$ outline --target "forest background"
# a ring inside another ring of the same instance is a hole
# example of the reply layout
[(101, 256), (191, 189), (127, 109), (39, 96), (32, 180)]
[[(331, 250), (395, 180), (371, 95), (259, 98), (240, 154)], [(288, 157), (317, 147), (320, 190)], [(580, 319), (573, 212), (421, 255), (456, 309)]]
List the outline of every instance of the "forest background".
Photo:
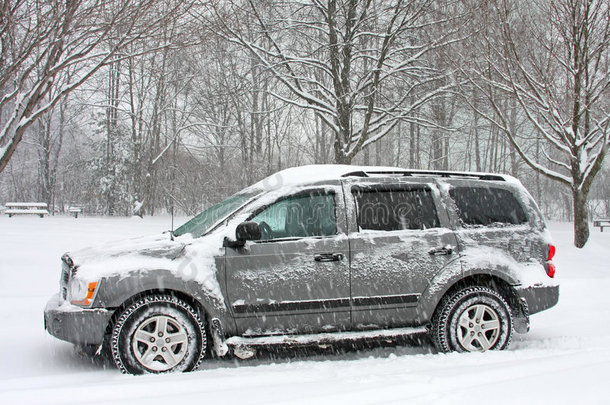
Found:
[(380, 165), (424, 169), (506, 173), (518, 177), (536, 199), (547, 218), (574, 221), (574, 245), (583, 247), (589, 236), (588, 220), (595, 216), (610, 216), (610, 166), (604, 162), (610, 143), (610, 7), (605, 0), (412, 0), (224, 0), (183, 2), (179, 0), (0, 0), (0, 201), (46, 201), (53, 213), (64, 213), (71, 206), (82, 206), (89, 215), (154, 215), (172, 212), (191, 216), (246, 186), (285, 167), (317, 163)]

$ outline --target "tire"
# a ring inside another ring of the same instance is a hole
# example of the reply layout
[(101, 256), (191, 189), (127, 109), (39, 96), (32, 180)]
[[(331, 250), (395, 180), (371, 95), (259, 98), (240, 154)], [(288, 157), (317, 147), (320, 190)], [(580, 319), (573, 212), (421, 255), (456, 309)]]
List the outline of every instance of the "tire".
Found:
[(119, 316), (113, 328), (110, 342), (113, 360), (121, 372), (135, 374), (153, 373), (184, 372), (190, 371), (197, 367), (206, 353), (207, 339), (204, 325), (199, 314), (188, 304), (179, 298), (169, 295), (162, 294), (146, 296), (129, 305)]
[(504, 350), (509, 346), (513, 332), (513, 317), (509, 306), (504, 298), (493, 289), (478, 286), (465, 288), (447, 296), (440, 303), (432, 320), (431, 335), (435, 345), (440, 352), (465, 352), (495, 350)]

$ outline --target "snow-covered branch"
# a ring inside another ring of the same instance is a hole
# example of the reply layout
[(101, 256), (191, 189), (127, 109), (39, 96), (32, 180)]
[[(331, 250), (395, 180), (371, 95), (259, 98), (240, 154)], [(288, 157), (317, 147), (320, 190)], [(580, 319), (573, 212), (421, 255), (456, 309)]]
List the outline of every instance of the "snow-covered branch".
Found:
[[(384, 136), (415, 109), (452, 86), (447, 85), (419, 94), (414, 90), (392, 102), (382, 94), (401, 80), (409, 80), (411, 89), (426, 87), (426, 83), (438, 79), (439, 73), (425, 61), (427, 54), (461, 40), (455, 30), (446, 30), (444, 34), (434, 39), (424, 34), (426, 30), (448, 23), (448, 18), (436, 14), (431, 2), (425, 0), (412, 2), (397, 0), (382, 2), (325, 1), (315, 0), (310, 2), (294, 1), (271, 2), (262, 4), (249, 0), (245, 2), (221, 2), (215, 10), (217, 24), (222, 27), (222, 34), (229, 42), (238, 44), (249, 52), (288, 91), (288, 95), (278, 91), (272, 92), (279, 99), (296, 107), (313, 110), (334, 133), (335, 162), (348, 163), (366, 146)], [(225, 16), (241, 14), (253, 23), (250, 30), (228, 22)], [(414, 101), (406, 106), (406, 99), (414, 97)]]
[(0, 173), (4, 170), (26, 130), (43, 114), (55, 106), (61, 99), (84, 83), (104, 66), (115, 61), (125, 47), (147, 36), (155, 34), (168, 17), (185, 12), (189, 7), (178, 3), (161, 5), (157, 0), (136, 0), (97, 2), (85, 2), (74, 0), (63, 2), (42, 3), (29, 0), (8, 0), (10, 15), (3, 16), (3, 37), (0, 60), (3, 71), (1, 86), (4, 94), (0, 102), (1, 113), (9, 117), (0, 130)]

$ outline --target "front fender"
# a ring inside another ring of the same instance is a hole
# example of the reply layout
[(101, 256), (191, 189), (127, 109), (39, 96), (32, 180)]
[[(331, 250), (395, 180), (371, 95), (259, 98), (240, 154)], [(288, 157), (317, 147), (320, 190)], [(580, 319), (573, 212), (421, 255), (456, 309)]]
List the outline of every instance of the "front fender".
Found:
[(118, 308), (133, 297), (149, 291), (175, 291), (191, 297), (201, 305), (210, 319), (215, 318), (225, 321), (227, 316), (226, 307), (220, 289), (215, 290), (195, 280), (181, 277), (174, 272), (162, 269), (154, 270), (134, 270), (123, 274), (110, 276), (101, 280), (95, 298), (94, 307), (105, 308)]

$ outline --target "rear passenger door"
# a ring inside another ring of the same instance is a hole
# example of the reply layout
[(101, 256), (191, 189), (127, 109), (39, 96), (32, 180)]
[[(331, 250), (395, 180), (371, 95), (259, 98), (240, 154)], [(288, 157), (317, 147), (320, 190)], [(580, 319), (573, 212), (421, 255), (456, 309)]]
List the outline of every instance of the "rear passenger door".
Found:
[(448, 222), (446, 211), (437, 204), (439, 193), (434, 184), (402, 184), (375, 184), (346, 186), (346, 194), (349, 198), (354, 214), (350, 223), (355, 223), (355, 232), (350, 232), (351, 283), (352, 289), (352, 324), (354, 328), (366, 328), (409, 325), (415, 317), (415, 309), (421, 296), (435, 275), (448, 263), (458, 257), (456, 240), (452, 230), (445, 226)]

